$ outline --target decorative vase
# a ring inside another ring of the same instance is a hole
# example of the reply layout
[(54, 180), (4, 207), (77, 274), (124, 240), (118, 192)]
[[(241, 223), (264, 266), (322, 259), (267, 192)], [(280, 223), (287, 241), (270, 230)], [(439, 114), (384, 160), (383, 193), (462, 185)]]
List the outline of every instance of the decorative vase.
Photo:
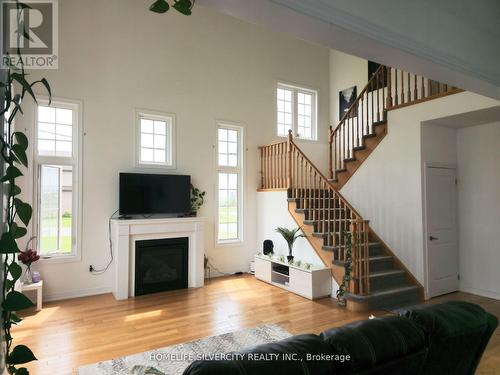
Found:
[(22, 280), (23, 284), (28, 285), (33, 283), (32, 278), (32, 272), (30, 267), (32, 266), (30, 265), (28, 265)]
[(344, 296), (339, 296), (338, 299), (338, 304), (341, 306), (346, 306), (346, 300)]
[(287, 257), (288, 263), (292, 263), (294, 258), (294, 256), (292, 255), (288, 255)]

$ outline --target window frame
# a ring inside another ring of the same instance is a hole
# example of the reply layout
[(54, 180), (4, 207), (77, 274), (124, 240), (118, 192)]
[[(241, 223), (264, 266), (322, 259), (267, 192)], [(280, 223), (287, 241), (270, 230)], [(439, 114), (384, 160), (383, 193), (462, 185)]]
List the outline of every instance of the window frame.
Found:
[[(215, 150), (215, 168), (216, 172), (215, 181), (216, 202), (215, 233), (215, 241), (216, 247), (221, 247), (238, 245), (242, 245), (244, 242), (244, 225), (243, 218), (244, 204), (243, 200), (244, 194), (244, 178), (245, 160), (244, 153), (246, 149), (245, 146), (245, 127), (241, 124), (228, 121), (216, 121), (216, 125), (215, 129), (216, 139), (214, 148)], [(237, 207), (237, 221), (238, 238), (232, 239), (219, 239), (219, 173), (230, 173), (237, 174), (237, 184), (238, 182), (237, 193), (238, 200)], [(235, 167), (219, 165), (219, 137), (218, 132), (220, 128), (232, 130), (236, 130), (238, 137), (238, 149), (237, 166)]]
[[(81, 101), (72, 99), (52, 98), (50, 106), (49, 105), (49, 98), (41, 96), (37, 98), (38, 104), (34, 106), (34, 125), (33, 148), (33, 208), (32, 225), (33, 231), (36, 235), (36, 247), (40, 254), (40, 239), (39, 233), (40, 225), (40, 199), (41, 165), (72, 166), (72, 242), (71, 240), (72, 248), (71, 252), (66, 254), (60, 253), (53, 253), (49, 255), (40, 255), (43, 262), (72, 262), (81, 261), (82, 235), (82, 187), (83, 131), (82, 112), (83, 106)], [(47, 156), (38, 154), (38, 106), (46, 106), (56, 108), (69, 109), (73, 111), (72, 138), (72, 156)]]
[[(137, 168), (147, 168), (176, 169), (176, 117), (174, 113), (162, 112), (152, 110), (140, 109), (135, 109), (135, 134), (134, 138), (135, 150), (135, 163)], [(141, 141), (142, 137), (141, 126), (141, 119), (153, 120), (166, 122), (167, 126), (166, 131), (165, 162), (143, 162), (141, 159)]]
[[(286, 138), (289, 134), (283, 135), (278, 134), (278, 96), (277, 92), (279, 88), (292, 91), (292, 133), (295, 139), (310, 141), (318, 141), (317, 135), (318, 133), (318, 104), (319, 90), (308, 87), (281, 81), (277, 81), (275, 89), (275, 130), (278, 137), (282, 138)], [(306, 94), (312, 96), (311, 101), (311, 137), (298, 136), (298, 94), (300, 93)]]

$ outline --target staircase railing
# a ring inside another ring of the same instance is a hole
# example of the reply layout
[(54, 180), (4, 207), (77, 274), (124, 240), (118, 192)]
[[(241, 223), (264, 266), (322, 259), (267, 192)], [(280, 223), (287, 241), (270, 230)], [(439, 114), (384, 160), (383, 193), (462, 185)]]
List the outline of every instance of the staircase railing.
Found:
[(357, 294), (370, 294), (368, 238), (370, 232), (368, 221), (363, 219), (338, 191), (333, 188), (327, 179), (294, 142), (290, 130), (288, 140), (260, 147), (261, 157), (261, 189), (287, 189), (290, 197), (298, 199), (300, 208), (308, 211), (307, 217), (314, 222), (316, 232), (323, 234), (323, 244), (332, 250), (334, 255), (334, 260), (345, 261), (346, 249), (346, 232), (351, 232), (351, 249), (353, 269), (350, 291)]
[(374, 134), (373, 127), (375, 123), (386, 120), (387, 111), (457, 93), (462, 92), (462, 89), (442, 83), (402, 70), (381, 65), (373, 75), (353, 103), (344, 114), (335, 128), (330, 127), (329, 134), (329, 178), (334, 180), (336, 171), (345, 169), (346, 160), (351, 160), (354, 156), (354, 152), (364, 145), (363, 139)]

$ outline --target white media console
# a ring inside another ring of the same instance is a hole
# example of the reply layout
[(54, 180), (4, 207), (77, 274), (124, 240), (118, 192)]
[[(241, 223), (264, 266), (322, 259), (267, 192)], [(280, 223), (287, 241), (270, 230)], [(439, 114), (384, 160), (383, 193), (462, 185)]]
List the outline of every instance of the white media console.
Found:
[(326, 267), (313, 266), (308, 270), (302, 265), (298, 266), (279, 261), (276, 257), (270, 257), (266, 255), (255, 255), (255, 277), (260, 280), (302, 296), (311, 300), (329, 296), (332, 290), (332, 279), (331, 270)]

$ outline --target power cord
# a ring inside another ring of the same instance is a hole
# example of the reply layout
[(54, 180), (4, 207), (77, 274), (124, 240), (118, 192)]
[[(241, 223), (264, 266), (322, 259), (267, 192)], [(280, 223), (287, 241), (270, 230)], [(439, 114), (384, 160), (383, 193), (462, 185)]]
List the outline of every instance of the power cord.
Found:
[(241, 272), (229, 273), (223, 272), (221, 271), (212, 264), (209, 259), (208, 263), (208, 266), (214, 270), (218, 273), (224, 276), (240, 275), (244, 274)]
[(108, 236), (110, 252), (110, 260), (107, 265), (103, 268), (101, 269), (97, 269), (92, 265), (89, 266), (89, 270), (92, 275), (99, 275), (103, 274), (108, 270), (112, 263), (114, 259), (113, 252), (113, 248), (111, 236), (111, 221), (116, 214), (117, 214), (119, 210), (116, 210), (110, 217), (108, 221)]

